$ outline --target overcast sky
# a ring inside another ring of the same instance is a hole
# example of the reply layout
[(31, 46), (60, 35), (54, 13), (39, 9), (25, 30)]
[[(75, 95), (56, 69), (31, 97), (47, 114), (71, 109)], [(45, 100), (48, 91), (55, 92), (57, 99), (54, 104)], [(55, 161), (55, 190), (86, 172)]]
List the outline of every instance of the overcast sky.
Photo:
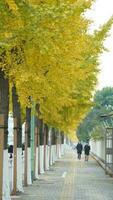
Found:
[[(102, 89), (104, 87), (109, 86), (113, 86), (113, 25), (112, 28), (110, 32), (110, 35), (105, 42), (105, 46), (109, 49), (109, 52), (105, 52), (100, 58), (100, 67), (101, 71), (98, 77), (98, 89)], [(88, 12), (87, 16), (93, 19), (94, 21), (93, 29), (94, 28), (96, 28), (107, 21), (113, 14), (113, 0), (96, 0), (94, 4), (93, 3), (92, 11)]]

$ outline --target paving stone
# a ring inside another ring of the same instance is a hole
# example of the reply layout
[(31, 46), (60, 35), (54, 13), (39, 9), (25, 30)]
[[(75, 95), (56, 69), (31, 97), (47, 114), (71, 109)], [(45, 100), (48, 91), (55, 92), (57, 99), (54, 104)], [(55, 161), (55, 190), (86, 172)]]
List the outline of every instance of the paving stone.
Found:
[[(90, 158), (88, 162), (84, 162), (84, 157), (83, 155), (81, 160), (77, 160), (77, 156), (76, 155), (71, 149), (69, 152), (55, 163), (50, 169), (50, 170), (40, 176), (40, 179), (35, 181), (32, 185), (25, 188), (24, 189), (24, 193), (19, 196), (18, 199), (23, 200), (77, 200), (113, 200), (113, 178), (112, 178), (105, 174), (104, 170), (103, 170), (93, 158)], [(13, 196), (12, 200), (16, 200), (18, 198), (14, 197)]]

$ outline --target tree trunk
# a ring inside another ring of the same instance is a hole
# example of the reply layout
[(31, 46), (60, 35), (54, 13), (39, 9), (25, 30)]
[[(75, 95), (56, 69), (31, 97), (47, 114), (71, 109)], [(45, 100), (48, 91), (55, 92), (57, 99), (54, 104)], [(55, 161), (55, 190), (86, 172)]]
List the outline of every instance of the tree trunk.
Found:
[(65, 134), (61, 133), (61, 144), (64, 144), (64, 135)]
[[(18, 182), (20, 175), (22, 178), (22, 174), (21, 170), (23, 170), (19, 167), (21, 167), (21, 163), (22, 161), (20, 160), (21, 156), (22, 148), (22, 132), (21, 115), (21, 111), (20, 104), (18, 100), (18, 96), (16, 91), (16, 87), (14, 86), (13, 85), (12, 92), (12, 96), (13, 110), (14, 126), (14, 154), (13, 152), (14, 156), (14, 167), (13, 172), (14, 170), (13, 177), (13, 194), (16, 194), (17, 189), (19, 192), (22, 189), (22, 182), (20, 183), (20, 181)], [(21, 188), (20, 190), (20, 185), (21, 183)], [(19, 158), (17, 157), (18, 155), (19, 157)], [(16, 119), (16, 123), (15, 121)], [(18, 150), (17, 148), (18, 146)]]
[(38, 128), (39, 132), (39, 143), (40, 141), (39, 145), (40, 143), (39, 152), (39, 170), (40, 168), (39, 173), (44, 173), (44, 133), (43, 120), (41, 119), (38, 120), (38, 124), (39, 130)]
[(56, 129), (55, 133), (56, 139), (55, 138), (56, 142), (56, 154), (58, 158), (59, 154), (59, 133)]
[(31, 116), (31, 108), (26, 107), (26, 116), (25, 131), (25, 155), (24, 170), (24, 186), (27, 186), (28, 184), (28, 176), (27, 178), (28, 170), (28, 163), (29, 165), (28, 160), (28, 147), (30, 147), (30, 140), (31, 136), (30, 135), (30, 130)]
[(27, 178), (28, 164), (28, 150), (27, 152), (28, 148), (27, 150), (28, 146), (28, 125), (26, 121), (25, 126), (25, 148), (24, 161), (24, 186), (27, 186), (28, 184)]
[(37, 140), (38, 154), (38, 174), (40, 174), (40, 141), (39, 128), (38, 119), (37, 117), (36, 122), (37, 126), (36, 124), (37, 128)]
[(48, 169), (47, 168), (46, 163), (47, 157), (46, 156), (47, 154), (46, 153), (47, 149), (46, 148), (48, 144), (48, 127), (45, 123), (44, 128), (44, 170)]
[(0, 114), (3, 114), (4, 116), (4, 149), (7, 149), (8, 137), (8, 121), (9, 105), (9, 85), (8, 80), (9, 79), (5, 78), (4, 72), (0, 70)]
[(34, 175), (36, 179), (36, 169), (37, 171), (36, 166), (37, 153), (37, 149), (38, 135), (38, 127), (36, 125), (35, 130), (35, 135), (34, 148)]
[(46, 145), (48, 145), (48, 138), (49, 134), (48, 136), (49, 129), (48, 125), (45, 125), (46, 133)]
[(33, 101), (31, 109), (31, 138), (30, 142), (31, 148), (31, 173), (32, 183), (34, 179), (35, 181), (35, 174), (34, 170), (35, 160), (34, 162), (35, 156), (35, 147), (34, 149), (35, 143), (35, 104)]
[(0, 114), (0, 200), (2, 200), (3, 192), (3, 156), (4, 142), (4, 127), (3, 129), (4, 125), (4, 115)]
[(17, 120), (18, 119), (14, 118), (14, 133), (13, 131), (14, 137), (13, 152), (13, 164), (14, 162), (13, 167), (14, 165), (13, 170), (13, 189), (12, 194), (16, 194), (17, 188)]
[(40, 141), (40, 145), (44, 145), (44, 134), (43, 121), (44, 120), (40, 119), (38, 120), (39, 124), (39, 133)]
[(26, 129), (25, 133), (26, 131), (25, 136), (25, 161), (24, 176), (24, 183), (27, 187), (27, 184), (31, 184), (31, 147), (30, 149), (31, 145), (30, 142), (31, 144), (31, 108), (26, 107)]
[(3, 192), (3, 159), (4, 149), (7, 149), (8, 137), (8, 120), (9, 104), (9, 86), (8, 79), (4, 77), (4, 72), (0, 70), (0, 200), (2, 200)]
[(13, 117), (17, 119), (17, 128), (16, 126), (17, 130), (17, 147), (22, 147), (22, 129), (21, 114), (21, 109), (20, 104), (18, 100), (18, 96), (16, 91), (16, 87), (14, 86), (13, 85), (12, 91), (12, 95), (13, 109)]
[(53, 127), (52, 129), (51, 142), (52, 145), (56, 145), (57, 139), (57, 134), (55, 129)]
[(26, 116), (27, 130), (28, 143), (28, 147), (30, 147), (30, 143), (31, 137), (30, 133), (31, 131), (31, 108), (28, 108), (27, 106), (26, 111)]
[[(36, 122), (38, 125), (38, 129), (39, 139), (40, 143), (38, 144), (43, 145), (44, 145), (44, 131), (43, 120), (38, 118), (37, 117), (37, 122)], [(40, 115), (40, 111), (39, 108), (40, 110), (40, 105), (38, 104), (36, 104), (36, 110), (39, 116)]]

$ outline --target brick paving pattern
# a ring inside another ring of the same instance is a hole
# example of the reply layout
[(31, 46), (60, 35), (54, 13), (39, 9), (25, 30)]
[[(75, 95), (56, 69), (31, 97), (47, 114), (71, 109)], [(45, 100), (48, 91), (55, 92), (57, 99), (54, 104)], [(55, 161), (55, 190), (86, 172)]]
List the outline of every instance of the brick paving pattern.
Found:
[(74, 200), (113, 200), (113, 178), (112, 178), (105, 174), (104, 170), (100, 167), (94, 159), (90, 158), (91, 159), (87, 162), (84, 161), (84, 157), (83, 155), (81, 161), (77, 160), (75, 152), (74, 152), (70, 150), (67, 154), (60, 159), (44, 174), (40, 175), (40, 176), (39, 180), (35, 181), (34, 181), (33, 185), (24, 188), (24, 194), (14, 197), (12, 197), (12, 200), (20, 199), (21, 200)]

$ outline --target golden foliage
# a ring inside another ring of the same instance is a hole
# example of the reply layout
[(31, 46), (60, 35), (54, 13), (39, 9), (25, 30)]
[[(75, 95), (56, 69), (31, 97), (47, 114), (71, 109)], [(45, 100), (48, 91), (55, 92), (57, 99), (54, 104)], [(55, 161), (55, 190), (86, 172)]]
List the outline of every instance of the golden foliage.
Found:
[[(78, 125), (91, 105), (92, 92), (94, 89), (97, 81), (98, 65), (98, 56), (104, 50), (103, 42), (106, 37), (106, 35), (112, 24), (112, 19), (98, 31), (95, 31), (93, 35), (88, 34), (88, 27), (91, 22), (84, 17), (84, 12), (91, 7), (93, 1), (89, 0), (75, 0), (77, 1), (70, 0), (63, 3), (60, 1), (44, 0), (31, 0), (27, 1), (15, 0), (6, 0), (5, 3), (1, 0), (0, 7), (0, 37), (1, 41), (0, 59), (1, 57), (0, 66), (9, 77), (11, 83), (15, 83), (22, 107), (30, 106), (29, 97), (32, 97), (33, 100), (40, 105), (40, 117), (43, 118), (44, 122), (61, 130), (68, 133), (73, 137), (71, 134), (75, 131)], [(7, 24), (7, 19), (9, 23)]]

